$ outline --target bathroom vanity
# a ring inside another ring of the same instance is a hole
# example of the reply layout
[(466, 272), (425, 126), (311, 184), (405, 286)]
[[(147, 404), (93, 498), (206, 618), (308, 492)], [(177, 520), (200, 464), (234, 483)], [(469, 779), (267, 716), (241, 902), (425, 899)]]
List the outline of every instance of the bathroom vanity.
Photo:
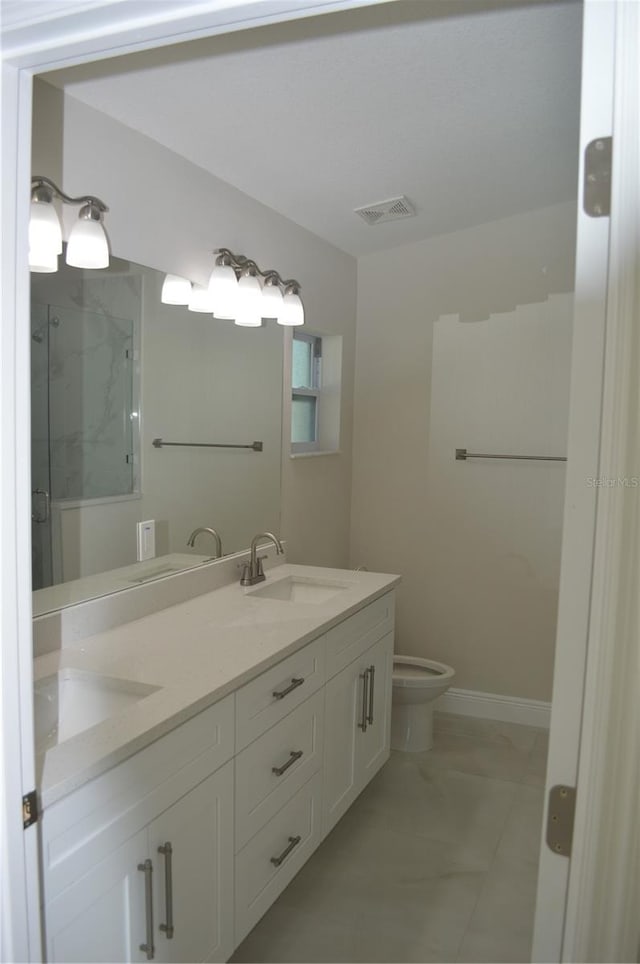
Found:
[[(59, 727), (70, 726), (61, 739), (49, 733), (40, 789), (43, 811), (41, 827), (46, 952), (48, 961), (226, 961), (389, 756), (395, 576), (286, 565), (273, 566), (260, 586), (245, 590), (236, 582), (74, 643), (35, 659), (36, 691), (57, 686)], [(83, 699), (107, 715), (88, 729), (82, 729)]]

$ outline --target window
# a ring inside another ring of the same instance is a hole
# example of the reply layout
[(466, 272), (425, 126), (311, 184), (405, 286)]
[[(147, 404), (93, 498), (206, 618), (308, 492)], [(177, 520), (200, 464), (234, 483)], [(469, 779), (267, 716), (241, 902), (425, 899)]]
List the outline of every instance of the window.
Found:
[(294, 332), (292, 346), (292, 385), (291, 434), (292, 452), (312, 451), (318, 448), (321, 381), (322, 377), (322, 341), (321, 337)]
[(340, 429), (342, 350), (342, 337), (335, 335), (312, 335), (295, 329), (291, 335), (291, 456), (337, 453), (339, 449)]

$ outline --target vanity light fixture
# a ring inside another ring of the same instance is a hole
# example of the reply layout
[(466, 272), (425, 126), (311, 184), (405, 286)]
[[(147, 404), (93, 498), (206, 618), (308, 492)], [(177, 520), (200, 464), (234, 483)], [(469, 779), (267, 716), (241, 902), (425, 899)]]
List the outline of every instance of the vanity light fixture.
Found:
[(172, 274), (166, 274), (163, 284), (161, 295), (161, 302), (170, 305), (180, 305), (187, 306), (191, 299), (191, 283), (188, 279)]
[[(166, 275), (162, 290), (161, 301), (167, 304), (188, 304), (189, 310), (212, 313), (216, 319), (234, 321), (236, 325), (243, 327), (260, 327), (264, 321), (272, 319), (283, 326), (298, 326), (304, 324), (304, 308), (299, 294), (301, 285), (294, 279), (284, 280), (275, 269), (262, 270), (255, 261), (242, 255), (236, 255), (226, 247), (215, 250), (215, 263), (207, 286), (191, 284), (186, 280), (173, 275)], [(191, 286), (183, 301), (178, 301), (174, 293), (174, 284), (178, 282)]]
[(196, 312), (207, 313), (212, 313), (212, 302), (208, 287), (204, 285), (194, 284), (191, 287), (190, 298), (188, 304), (188, 310)]
[(78, 221), (72, 229), (67, 243), (66, 262), (72, 266), (88, 269), (96, 269), (109, 267), (109, 247), (103, 224), (103, 215), (109, 208), (98, 198), (93, 196), (69, 197), (47, 177), (37, 176), (31, 179), (31, 210), (29, 226), (29, 267), (34, 272), (52, 273), (58, 270), (58, 256), (62, 250), (62, 230), (58, 216), (53, 205), (53, 199), (57, 198), (68, 204), (81, 205)]

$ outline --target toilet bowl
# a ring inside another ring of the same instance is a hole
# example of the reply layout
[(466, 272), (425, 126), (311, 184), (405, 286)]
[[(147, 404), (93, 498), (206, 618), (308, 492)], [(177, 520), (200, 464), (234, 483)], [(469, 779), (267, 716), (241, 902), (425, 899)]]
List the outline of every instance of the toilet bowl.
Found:
[(431, 749), (433, 745), (433, 701), (447, 690), (451, 684), (455, 675), (454, 669), (443, 663), (415, 657), (396, 655), (393, 660), (391, 748), (408, 752), (421, 752)]

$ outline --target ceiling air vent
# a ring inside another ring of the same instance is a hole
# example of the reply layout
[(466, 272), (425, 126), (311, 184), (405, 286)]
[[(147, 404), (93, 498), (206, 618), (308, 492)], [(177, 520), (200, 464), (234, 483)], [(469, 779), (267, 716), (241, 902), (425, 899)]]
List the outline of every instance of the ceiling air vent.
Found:
[(395, 220), (415, 216), (416, 212), (410, 201), (404, 195), (354, 209), (354, 213), (358, 214), (368, 225), (373, 225), (387, 221)]

